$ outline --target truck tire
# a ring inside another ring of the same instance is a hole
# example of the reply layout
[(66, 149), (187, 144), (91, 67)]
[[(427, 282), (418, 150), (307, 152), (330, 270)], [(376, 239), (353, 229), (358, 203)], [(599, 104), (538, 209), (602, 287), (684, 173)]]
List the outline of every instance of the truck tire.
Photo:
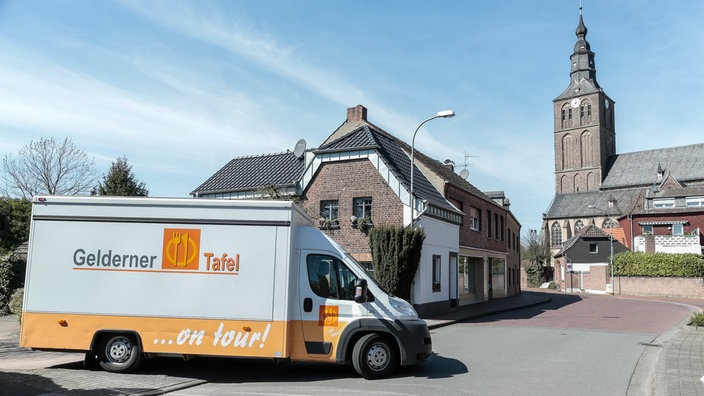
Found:
[(353, 349), (352, 360), (354, 368), (360, 375), (366, 379), (376, 379), (388, 376), (398, 368), (399, 364), (399, 355), (395, 344), (387, 338), (374, 333), (363, 336), (358, 340)]
[(109, 334), (102, 337), (98, 347), (97, 354), (100, 366), (106, 371), (123, 373), (133, 371), (138, 368), (143, 359), (142, 352), (135, 336), (126, 334)]

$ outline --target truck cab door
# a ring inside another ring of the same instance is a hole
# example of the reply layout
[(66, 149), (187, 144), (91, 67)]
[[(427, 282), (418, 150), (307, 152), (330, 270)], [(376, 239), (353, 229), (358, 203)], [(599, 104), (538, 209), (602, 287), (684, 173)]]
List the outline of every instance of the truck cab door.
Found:
[(337, 346), (344, 327), (353, 320), (367, 316), (368, 312), (365, 305), (354, 301), (355, 287), (359, 277), (341, 260), (336, 257), (325, 252), (303, 251), (301, 257), (300, 275), (299, 279), (301, 323), (306, 353), (311, 359), (322, 360), (334, 360)]

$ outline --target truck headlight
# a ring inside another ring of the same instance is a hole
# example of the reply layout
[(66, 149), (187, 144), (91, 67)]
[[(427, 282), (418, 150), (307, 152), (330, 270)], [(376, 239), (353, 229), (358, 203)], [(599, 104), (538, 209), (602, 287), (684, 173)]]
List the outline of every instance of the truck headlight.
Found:
[(394, 297), (389, 297), (390, 306), (403, 315), (409, 317), (413, 319), (417, 319), (418, 317), (417, 313), (414, 309), (411, 304), (404, 300)]

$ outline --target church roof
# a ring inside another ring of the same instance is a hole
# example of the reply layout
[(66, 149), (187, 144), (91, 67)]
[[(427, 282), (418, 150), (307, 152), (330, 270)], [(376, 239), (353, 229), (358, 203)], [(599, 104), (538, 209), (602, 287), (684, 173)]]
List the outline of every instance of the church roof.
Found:
[(594, 81), (584, 78), (583, 78), (578, 81), (572, 81), (565, 91), (562, 92), (558, 97), (553, 100), (553, 102), (565, 99), (598, 92), (603, 92), (601, 88)]
[(671, 174), (675, 179), (686, 184), (689, 181), (704, 181), (704, 143), (684, 146), (658, 149), (620, 154), (611, 156), (607, 165), (607, 174), (601, 185), (601, 189), (629, 188), (651, 186), (657, 181), (657, 173), (659, 169)]
[[(641, 189), (627, 189), (629, 190), (601, 191), (593, 191), (573, 193), (557, 194), (554, 197), (545, 215), (545, 219), (563, 219), (581, 217), (593, 217), (609, 215), (614, 218), (617, 219), (629, 211), (638, 197)], [(615, 201), (616, 203), (614, 207), (609, 208), (609, 201)]]

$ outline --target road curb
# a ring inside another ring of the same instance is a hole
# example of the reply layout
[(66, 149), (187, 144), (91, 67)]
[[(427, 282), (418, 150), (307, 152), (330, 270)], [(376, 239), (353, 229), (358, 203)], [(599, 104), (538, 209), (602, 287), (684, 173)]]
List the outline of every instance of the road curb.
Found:
[(457, 318), (449, 319), (427, 319), (429, 329), (436, 329), (454, 324), (460, 322), (487, 316), (513, 311), (545, 304), (553, 300), (549, 297), (542, 297), (533, 302), (520, 305), (499, 307), (481, 312), (467, 312), (467, 314)]

